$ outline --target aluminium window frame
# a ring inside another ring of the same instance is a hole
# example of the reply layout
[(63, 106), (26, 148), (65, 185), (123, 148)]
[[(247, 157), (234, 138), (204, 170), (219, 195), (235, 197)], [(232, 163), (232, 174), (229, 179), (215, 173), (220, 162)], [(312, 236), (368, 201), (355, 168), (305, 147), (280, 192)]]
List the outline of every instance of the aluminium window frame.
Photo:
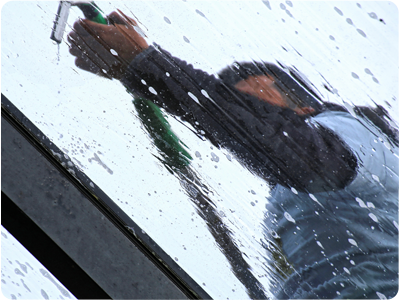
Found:
[[(111, 255), (111, 260), (102, 260), (102, 270), (120, 278), (111, 278), (114, 283), (131, 276), (132, 285), (136, 284), (136, 288), (147, 289), (150, 295), (166, 292), (157, 289), (166, 288), (176, 297), (182, 292), (188, 299), (212, 299), (209, 295), (154, 241), (110, 198), (79, 169), (69, 161), (69, 157), (65, 154), (19, 110), (2, 94), (1, 98), (2, 126), (2, 193), (4, 204), (2, 213), (4, 226), (12, 234), (47, 268), (55, 275), (57, 270), (54, 261), (65, 261), (61, 268), (69, 268), (68, 272), (72, 272), (81, 279), (72, 284), (59, 276), (59, 280), (74, 294), (80, 295), (80, 299), (86, 298), (86, 294), (79, 294), (79, 284), (91, 286), (95, 289), (97, 284), (99, 296), (103, 290), (104, 300), (107, 294), (115, 299), (116, 292), (109, 289), (94, 276), (85, 277), (85, 273), (101, 275), (87, 269), (88, 265), (82, 262), (68, 243), (60, 243), (61, 239), (65, 241), (66, 234), (61, 228), (57, 231), (53, 224), (47, 222), (41, 217), (41, 213), (51, 210), (49, 199), (45, 200), (46, 196), (46, 187), (38, 188), (44, 181), (40, 176), (40, 168), (51, 168), (52, 172), (59, 182), (49, 187), (59, 194), (68, 193), (68, 190), (76, 190), (79, 199), (67, 199), (79, 207), (83, 203), (92, 213), (88, 215), (79, 217), (71, 225), (76, 231), (76, 240), (83, 239), (79, 234), (80, 229), (98, 223), (99, 219), (106, 220), (109, 231), (109, 238), (114, 238), (114, 244), (126, 245), (118, 250), (126, 253), (113, 253), (104, 247), (104, 238), (95, 238), (107, 234), (103, 232), (95, 232), (91, 238), (92, 247), (87, 247), (86, 251), (93, 249), (101, 249), (105, 252), (104, 256)], [(36, 244), (44, 243), (42, 250), (48, 245), (52, 245), (47, 251), (56, 251), (59, 259), (54, 259), (53, 264), (39, 255), (35, 255), (35, 251), (25, 237), (31, 235), (32, 231), (43, 236)], [(135, 274), (118, 274), (107, 268), (107, 264), (112, 264), (113, 258), (133, 268), (139, 264), (146, 269), (146, 278), (134, 278)], [(32, 188), (30, 198), (35, 198), (36, 203), (24, 203), (25, 198), (18, 195), (21, 191), (18, 183), (21, 179)], [(131, 285), (124, 285), (124, 291), (118, 290), (118, 295), (131, 295)], [(142, 255), (136, 254), (134, 258), (129, 254), (134, 250), (126, 248), (134, 248), (139, 250)], [(169, 286), (160, 286), (159, 282), (165, 276)], [(84, 253), (88, 257), (95, 256), (99, 253)], [(24, 176), (18, 176), (18, 170), (24, 170)], [(89, 229), (100, 231), (100, 227), (93, 226)], [(28, 231), (22, 224), (31, 224)], [(71, 222), (72, 219), (65, 218), (64, 222)], [(22, 154), (21, 149), (28, 151)], [(66, 190), (62, 190), (64, 186), (68, 186)], [(67, 238), (75, 238), (73, 234)], [(38, 227), (34, 229), (34, 222)], [(85, 217), (90, 220), (84, 221)]]

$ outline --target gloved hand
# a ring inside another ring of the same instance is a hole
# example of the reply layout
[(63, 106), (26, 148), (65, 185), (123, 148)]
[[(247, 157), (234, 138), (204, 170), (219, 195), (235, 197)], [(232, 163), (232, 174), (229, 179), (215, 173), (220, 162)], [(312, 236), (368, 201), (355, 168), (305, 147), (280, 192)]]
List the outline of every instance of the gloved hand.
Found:
[(69, 52), (76, 57), (75, 62), (76, 66), (82, 69), (107, 78), (121, 79), (124, 74), (129, 63), (141, 52), (148, 47), (146, 40), (136, 31), (137, 25), (136, 21), (128, 17), (119, 10), (114, 12), (107, 17), (110, 22), (110, 25), (99, 24), (85, 19), (81, 19), (74, 23), (73, 29), (68, 36), (68, 40), (70, 44), (70, 48)]

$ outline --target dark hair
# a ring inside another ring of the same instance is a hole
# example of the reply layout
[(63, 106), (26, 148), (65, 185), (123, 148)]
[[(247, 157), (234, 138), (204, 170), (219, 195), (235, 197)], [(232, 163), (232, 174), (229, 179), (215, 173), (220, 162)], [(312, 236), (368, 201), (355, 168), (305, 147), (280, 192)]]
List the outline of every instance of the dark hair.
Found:
[(232, 65), (225, 68), (218, 73), (219, 77), (227, 84), (233, 86), (242, 80), (246, 79), (250, 76), (264, 75), (268, 72), (266, 68), (261, 63), (253, 62), (254, 63), (246, 62), (243, 63), (235, 62)]
[(278, 90), (286, 100), (289, 106), (293, 108), (297, 106), (302, 107), (310, 106), (317, 110), (321, 109), (321, 100), (312, 89), (305, 81), (297, 71), (292, 68), (289, 69), (289, 74), (283, 70), (283, 68), (271, 63), (257, 62), (243, 62), (242, 63), (236, 62), (220, 71), (218, 74), (221, 80), (226, 84), (232, 87), (241, 81), (246, 79), (250, 76), (267, 75), (272, 77)]

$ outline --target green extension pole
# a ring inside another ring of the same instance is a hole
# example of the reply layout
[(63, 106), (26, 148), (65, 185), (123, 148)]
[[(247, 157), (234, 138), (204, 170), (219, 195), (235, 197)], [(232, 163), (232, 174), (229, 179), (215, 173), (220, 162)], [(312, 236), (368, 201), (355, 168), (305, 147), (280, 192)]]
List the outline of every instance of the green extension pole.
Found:
[(185, 146), (173, 132), (170, 125), (157, 105), (150, 101), (144, 98), (138, 97), (133, 100), (133, 103), (137, 111), (139, 117), (147, 131), (150, 135), (154, 143), (159, 150), (163, 158), (162, 162), (171, 173), (176, 170), (180, 170), (189, 165), (192, 158), (183, 146)]

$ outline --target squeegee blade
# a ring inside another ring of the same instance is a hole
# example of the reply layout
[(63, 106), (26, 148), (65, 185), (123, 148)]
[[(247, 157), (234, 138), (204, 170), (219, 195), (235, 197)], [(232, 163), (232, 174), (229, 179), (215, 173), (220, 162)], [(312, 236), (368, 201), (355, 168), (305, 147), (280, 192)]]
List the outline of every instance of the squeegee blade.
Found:
[(54, 22), (54, 26), (50, 38), (57, 42), (57, 43), (61, 43), (65, 29), (71, 5), (72, 4), (68, 1), (60, 1), (55, 21)]

